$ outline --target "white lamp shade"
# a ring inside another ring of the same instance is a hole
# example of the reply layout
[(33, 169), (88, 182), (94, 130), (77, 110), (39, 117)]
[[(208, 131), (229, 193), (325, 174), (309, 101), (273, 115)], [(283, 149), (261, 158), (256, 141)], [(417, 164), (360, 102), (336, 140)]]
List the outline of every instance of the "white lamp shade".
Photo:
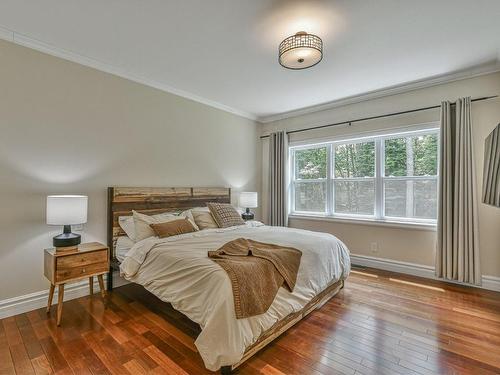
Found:
[(240, 193), (239, 202), (239, 206), (245, 208), (254, 208), (258, 207), (258, 193), (256, 192), (242, 192)]
[(47, 196), (46, 219), (47, 224), (52, 225), (72, 225), (87, 223), (87, 217), (88, 197), (86, 196), (72, 195), (55, 195), (51, 196)]

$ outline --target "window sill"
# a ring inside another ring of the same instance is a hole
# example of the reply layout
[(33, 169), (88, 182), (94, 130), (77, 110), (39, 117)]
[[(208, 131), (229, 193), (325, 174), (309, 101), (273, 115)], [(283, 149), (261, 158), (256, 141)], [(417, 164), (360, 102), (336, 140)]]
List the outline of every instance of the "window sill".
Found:
[(372, 226), (378, 226), (395, 228), (431, 231), (437, 231), (437, 225), (432, 223), (421, 223), (387, 220), (380, 220), (368, 218), (355, 218), (351, 217), (347, 218), (341, 217), (298, 213), (293, 213), (289, 215), (289, 219), (313, 220), (320, 221), (335, 222), (347, 224), (352, 224)]

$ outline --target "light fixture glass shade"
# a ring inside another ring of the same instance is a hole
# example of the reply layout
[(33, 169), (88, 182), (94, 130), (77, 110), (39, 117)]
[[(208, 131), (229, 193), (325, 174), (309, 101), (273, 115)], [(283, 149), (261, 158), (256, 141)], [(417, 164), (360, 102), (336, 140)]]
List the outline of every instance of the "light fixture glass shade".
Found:
[(51, 196), (47, 196), (46, 215), (46, 222), (50, 225), (72, 225), (87, 223), (87, 216), (88, 198), (87, 196), (73, 195), (53, 195)]
[(245, 208), (254, 208), (258, 207), (258, 193), (256, 192), (242, 192), (240, 193), (239, 202), (239, 206)]
[(314, 66), (322, 60), (323, 52), (323, 44), (321, 38), (315, 35), (304, 32), (298, 32), (298, 33), (285, 39), (280, 43), (279, 50), (279, 63), (286, 68), (298, 70)]

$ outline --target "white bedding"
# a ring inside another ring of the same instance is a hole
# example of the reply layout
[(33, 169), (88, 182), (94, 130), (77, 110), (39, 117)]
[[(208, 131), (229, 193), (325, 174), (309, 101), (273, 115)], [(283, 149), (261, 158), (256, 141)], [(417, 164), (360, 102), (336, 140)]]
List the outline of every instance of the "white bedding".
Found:
[(115, 250), (115, 255), (116, 259), (120, 262), (123, 262), (124, 259), (127, 254), (131, 249), (134, 245), (136, 243), (127, 236), (119, 236), (116, 243)]
[[(195, 344), (208, 370), (216, 371), (222, 366), (236, 364), (242, 357), (247, 347), (257, 340), (261, 333), (286, 316), (301, 309), (316, 295), (333, 282), (346, 278), (350, 270), (350, 259), (347, 247), (333, 235), (290, 228), (264, 226), (259, 223), (253, 222), (243, 226), (221, 229), (212, 229), (161, 239), (152, 237), (136, 243), (128, 253), (120, 266), (122, 276), (131, 281), (140, 284), (162, 300), (171, 303), (173, 307), (200, 325), (202, 330)], [(303, 253), (296, 283), (293, 294), (281, 287), (270, 309), (264, 314), (244, 319), (236, 319), (235, 315), (231, 285), (229, 278), (223, 269), (207, 257), (207, 251), (217, 249), (227, 242), (237, 238), (248, 238), (263, 242), (298, 248)]]

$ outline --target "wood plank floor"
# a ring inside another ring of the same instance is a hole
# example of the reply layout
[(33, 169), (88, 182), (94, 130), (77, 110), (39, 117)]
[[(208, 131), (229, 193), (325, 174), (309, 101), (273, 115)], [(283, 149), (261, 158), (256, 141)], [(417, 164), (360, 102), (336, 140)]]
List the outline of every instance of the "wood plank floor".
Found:
[[(282, 374), (411, 374), (416, 375), (439, 374), (500, 374), (500, 293), (492, 292), (371, 269), (354, 269), (343, 290), (323, 307), (310, 315), (241, 367), (236, 373), (277, 375)], [(0, 320), (0, 374), (177, 374), (208, 374), (194, 346), (194, 339), (199, 331), (195, 324), (136, 285), (127, 285), (113, 290), (105, 305), (98, 295), (65, 302), (62, 326), (57, 328), (55, 322), (55, 308), (49, 316), (42, 309)]]

